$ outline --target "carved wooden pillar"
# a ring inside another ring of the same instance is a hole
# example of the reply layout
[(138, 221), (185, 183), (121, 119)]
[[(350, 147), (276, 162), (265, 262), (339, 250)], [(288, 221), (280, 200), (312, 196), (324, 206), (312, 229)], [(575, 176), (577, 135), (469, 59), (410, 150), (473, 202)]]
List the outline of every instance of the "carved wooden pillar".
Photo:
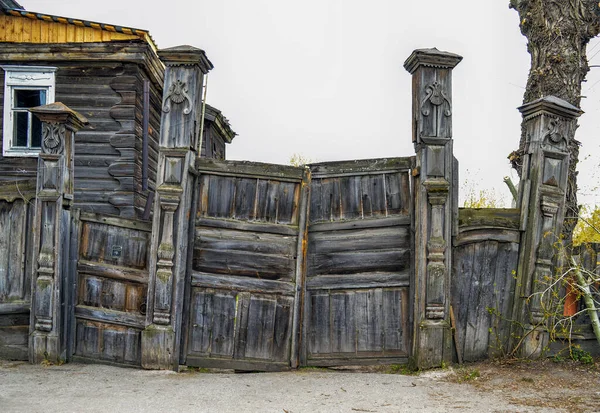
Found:
[(159, 55), (166, 65), (161, 123), (159, 156), (154, 207), (147, 320), (148, 326), (142, 333), (142, 367), (152, 369), (178, 369), (182, 311), (190, 225), (193, 225), (194, 209), (192, 203), (194, 182), (194, 165), (197, 154), (201, 113), (203, 77), (213, 67), (202, 50), (187, 45), (159, 51)]
[(59, 102), (30, 109), (42, 122), (42, 131), (41, 152), (38, 159), (34, 233), (34, 276), (32, 282), (32, 301), (30, 331), (30, 362), (37, 363), (46, 360), (55, 362), (66, 359), (66, 330), (63, 323), (65, 319), (63, 302), (65, 297), (64, 288), (67, 280), (70, 226), (70, 206), (73, 200), (73, 165), (74, 135), (88, 120)]
[[(519, 207), (521, 211), (521, 237), (514, 316), (525, 328), (514, 326), (512, 337), (520, 337), (525, 334), (521, 350), (522, 355), (528, 357), (538, 357), (549, 340), (545, 327), (544, 304), (550, 293), (541, 294), (549, 285), (554, 276), (554, 257), (559, 253), (560, 237), (565, 215), (565, 201), (569, 163), (568, 142), (574, 135), (577, 117), (582, 113), (580, 109), (559, 98), (549, 96), (529, 103), (519, 108), (525, 121), (527, 137), (522, 178), (519, 190)], [(513, 345), (517, 344), (518, 339), (513, 339)]]
[(454, 214), (453, 196), (454, 166), (452, 135), (452, 86), (451, 77), (452, 69), (462, 60), (462, 56), (433, 49), (414, 50), (403, 66), (413, 75), (413, 141), (416, 153), (415, 186), (415, 243), (414, 316), (414, 331), (413, 356), (415, 364), (420, 368), (428, 368), (441, 365), (443, 361), (451, 361), (451, 333), (449, 319), (449, 302), (451, 258), (451, 242)]

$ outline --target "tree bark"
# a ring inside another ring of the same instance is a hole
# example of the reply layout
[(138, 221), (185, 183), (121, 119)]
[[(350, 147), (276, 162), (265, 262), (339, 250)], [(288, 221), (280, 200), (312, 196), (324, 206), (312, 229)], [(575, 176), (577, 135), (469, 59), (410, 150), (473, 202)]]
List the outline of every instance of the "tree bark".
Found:
[[(510, 6), (519, 13), (521, 33), (528, 39), (528, 51), (531, 57), (531, 65), (526, 87), (523, 103), (527, 103), (545, 96), (554, 95), (580, 108), (581, 100), (581, 87), (589, 70), (586, 52), (587, 43), (600, 32), (599, 4), (597, 0), (511, 0)], [(580, 142), (576, 140), (574, 135), (569, 137), (570, 162), (566, 204), (567, 208), (563, 231), (564, 238), (570, 245), (573, 230), (577, 222), (578, 209), (577, 202), (577, 167)], [(522, 159), (526, 144), (526, 137), (523, 131), (518, 149), (510, 154), (509, 158), (512, 165), (520, 177), (522, 170)]]

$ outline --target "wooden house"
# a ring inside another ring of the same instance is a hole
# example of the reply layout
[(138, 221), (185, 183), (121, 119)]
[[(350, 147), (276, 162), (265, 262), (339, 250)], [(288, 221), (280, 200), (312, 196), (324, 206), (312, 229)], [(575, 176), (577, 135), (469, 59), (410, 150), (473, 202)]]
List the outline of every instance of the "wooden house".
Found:
[[(147, 201), (155, 185), (165, 66), (149, 31), (27, 11), (13, 0), (1, 0), (0, 5), (0, 81), (4, 86), (0, 91), (1, 114), (0, 127), (3, 136), (0, 140), (0, 180), (19, 180), (25, 178), (35, 178), (41, 133), (40, 123), (26, 108), (59, 101), (86, 117), (90, 123), (77, 133), (75, 144), (75, 206), (84, 210), (117, 215), (130, 218), (149, 217), (152, 202)], [(225, 159), (225, 145), (231, 142), (235, 134), (220, 111), (207, 105), (206, 111), (202, 157)], [(202, 70), (206, 73), (214, 67), (203, 52)]]

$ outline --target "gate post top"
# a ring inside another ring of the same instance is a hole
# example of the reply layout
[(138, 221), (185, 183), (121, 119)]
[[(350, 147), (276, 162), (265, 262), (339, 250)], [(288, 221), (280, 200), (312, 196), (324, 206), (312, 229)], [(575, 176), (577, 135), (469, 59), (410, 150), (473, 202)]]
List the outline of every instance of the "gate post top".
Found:
[(404, 68), (412, 75), (420, 66), (424, 66), (443, 69), (452, 69), (458, 65), (462, 61), (463, 57), (457, 54), (438, 50), (437, 48), (428, 48), (424, 49), (418, 49), (414, 50), (404, 63)]
[(173, 47), (159, 50), (158, 54), (162, 62), (167, 66), (185, 66), (198, 65), (204, 74), (206, 74), (214, 67), (206, 55), (204, 50), (188, 45), (181, 45)]
[(521, 113), (524, 119), (525, 120), (529, 120), (535, 117), (545, 114), (553, 116), (558, 116), (570, 120), (576, 119), (584, 113), (582, 110), (562, 99), (552, 95), (550, 96), (546, 96), (518, 107), (518, 109)]
[(49, 104), (30, 108), (29, 111), (39, 118), (43, 123), (59, 123), (64, 124), (69, 129), (76, 132), (89, 123), (87, 118), (60, 102), (57, 102)]

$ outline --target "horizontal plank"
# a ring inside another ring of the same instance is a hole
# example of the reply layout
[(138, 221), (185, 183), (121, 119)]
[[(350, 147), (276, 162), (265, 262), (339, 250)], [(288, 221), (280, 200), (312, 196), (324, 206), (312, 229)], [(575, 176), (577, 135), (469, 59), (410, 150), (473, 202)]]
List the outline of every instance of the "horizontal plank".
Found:
[(289, 236), (260, 232), (253, 232), (215, 228), (197, 227), (194, 248), (232, 251), (244, 251), (265, 254), (275, 254), (293, 258), (295, 255), (297, 240), (297, 236)]
[(148, 284), (148, 271), (134, 269), (126, 267), (115, 266), (107, 264), (102, 264), (95, 262), (79, 259), (77, 267), (78, 272), (96, 276), (110, 278), (122, 281), (134, 282), (144, 284)]
[(263, 361), (242, 360), (226, 359), (201, 357), (192, 355), (187, 355), (185, 365), (193, 367), (215, 368), (222, 369), (233, 369), (241, 371), (264, 371), (273, 372), (290, 370), (289, 363), (273, 362), (268, 363)]
[(205, 173), (230, 176), (237, 176), (257, 178), (263, 178), (272, 180), (276, 180), (297, 182), (301, 181), (304, 173), (304, 168), (290, 166), (244, 161), (224, 161), (206, 158), (197, 159), (196, 169), (201, 173)]
[(309, 252), (308, 261), (308, 275), (309, 277), (321, 274), (341, 274), (375, 272), (398, 272), (406, 270), (410, 267), (410, 263), (411, 249), (392, 249), (390, 250), (360, 251), (353, 251), (322, 254)]
[(308, 355), (307, 365), (317, 367), (349, 366), (376, 365), (401, 364), (408, 364), (408, 355), (403, 352), (399, 352), (396, 354), (391, 355), (387, 357), (379, 355), (378, 357), (355, 357), (354, 355), (350, 357), (335, 357), (328, 355), (325, 357), (321, 358)]
[(0, 313), (0, 327), (24, 326), (29, 326), (30, 318), (30, 312), (26, 310), (26, 312), (10, 314), (4, 314)]
[(351, 160), (310, 164), (311, 174), (314, 178), (341, 176), (349, 176), (364, 175), (372, 173), (383, 173), (387, 171), (391, 171), (408, 170), (412, 169), (415, 161), (415, 157), (404, 157), (400, 158), (387, 158), (373, 159)]
[(194, 271), (191, 277), (191, 283), (192, 287), (209, 288), (266, 294), (288, 295), (293, 296), (296, 290), (295, 284), (291, 282), (260, 279), (238, 276), (212, 274)]
[(310, 277), (307, 281), (306, 286), (308, 290), (331, 289), (366, 289), (375, 288), (398, 287), (408, 287), (410, 284), (410, 272), (407, 270), (396, 273), (376, 273), (342, 274), (335, 274)]
[(0, 200), (4, 200), (12, 203), (15, 199), (20, 199), (29, 200), (35, 197), (36, 191), (36, 179), (17, 179), (19, 180), (5, 181), (0, 181)]
[(325, 253), (370, 250), (401, 248), (409, 248), (411, 244), (410, 228), (407, 226), (395, 226), (393, 227), (372, 228), (364, 229), (355, 229), (339, 231), (322, 231), (309, 233), (309, 252)]
[(459, 227), (479, 227), (496, 228), (519, 229), (520, 221), (520, 209), (492, 208), (459, 208)]
[(475, 229), (467, 228), (461, 228), (458, 235), (455, 240), (454, 245), (459, 246), (471, 243), (475, 243), (489, 241), (519, 243), (521, 232), (518, 230), (510, 230), (494, 228), (479, 228)]
[(0, 303), (0, 315), (7, 314), (16, 314), (29, 313), (31, 305), (31, 303), (27, 302), (14, 302), (12, 303)]
[(28, 344), (29, 330), (29, 325), (10, 326), (0, 327), (0, 347), (7, 346), (21, 346), (27, 348)]
[(86, 221), (93, 222), (126, 228), (150, 232), (152, 231), (152, 223), (148, 221), (144, 221), (124, 218), (116, 216), (112, 216), (90, 212), (82, 211), (80, 217), (81, 221)]
[(246, 251), (194, 249), (193, 262), (193, 269), (199, 271), (212, 273), (238, 275), (266, 279), (283, 279), (293, 280), (296, 262), (294, 258), (268, 254), (260, 254)]
[(129, 313), (81, 305), (77, 305), (75, 308), (75, 314), (76, 318), (79, 318), (98, 322), (115, 324), (143, 329), (145, 326), (146, 315)]
[(357, 229), (377, 228), (399, 226), (406, 226), (411, 224), (411, 220), (410, 216), (394, 216), (390, 217), (386, 217), (370, 219), (360, 219), (344, 221), (330, 222), (321, 222), (313, 224), (309, 224), (309, 232), (342, 230)]
[(253, 222), (245, 222), (233, 220), (206, 218), (198, 218), (196, 221), (196, 226), (229, 229), (253, 232), (260, 232), (287, 235), (298, 235), (298, 227), (290, 225)]

